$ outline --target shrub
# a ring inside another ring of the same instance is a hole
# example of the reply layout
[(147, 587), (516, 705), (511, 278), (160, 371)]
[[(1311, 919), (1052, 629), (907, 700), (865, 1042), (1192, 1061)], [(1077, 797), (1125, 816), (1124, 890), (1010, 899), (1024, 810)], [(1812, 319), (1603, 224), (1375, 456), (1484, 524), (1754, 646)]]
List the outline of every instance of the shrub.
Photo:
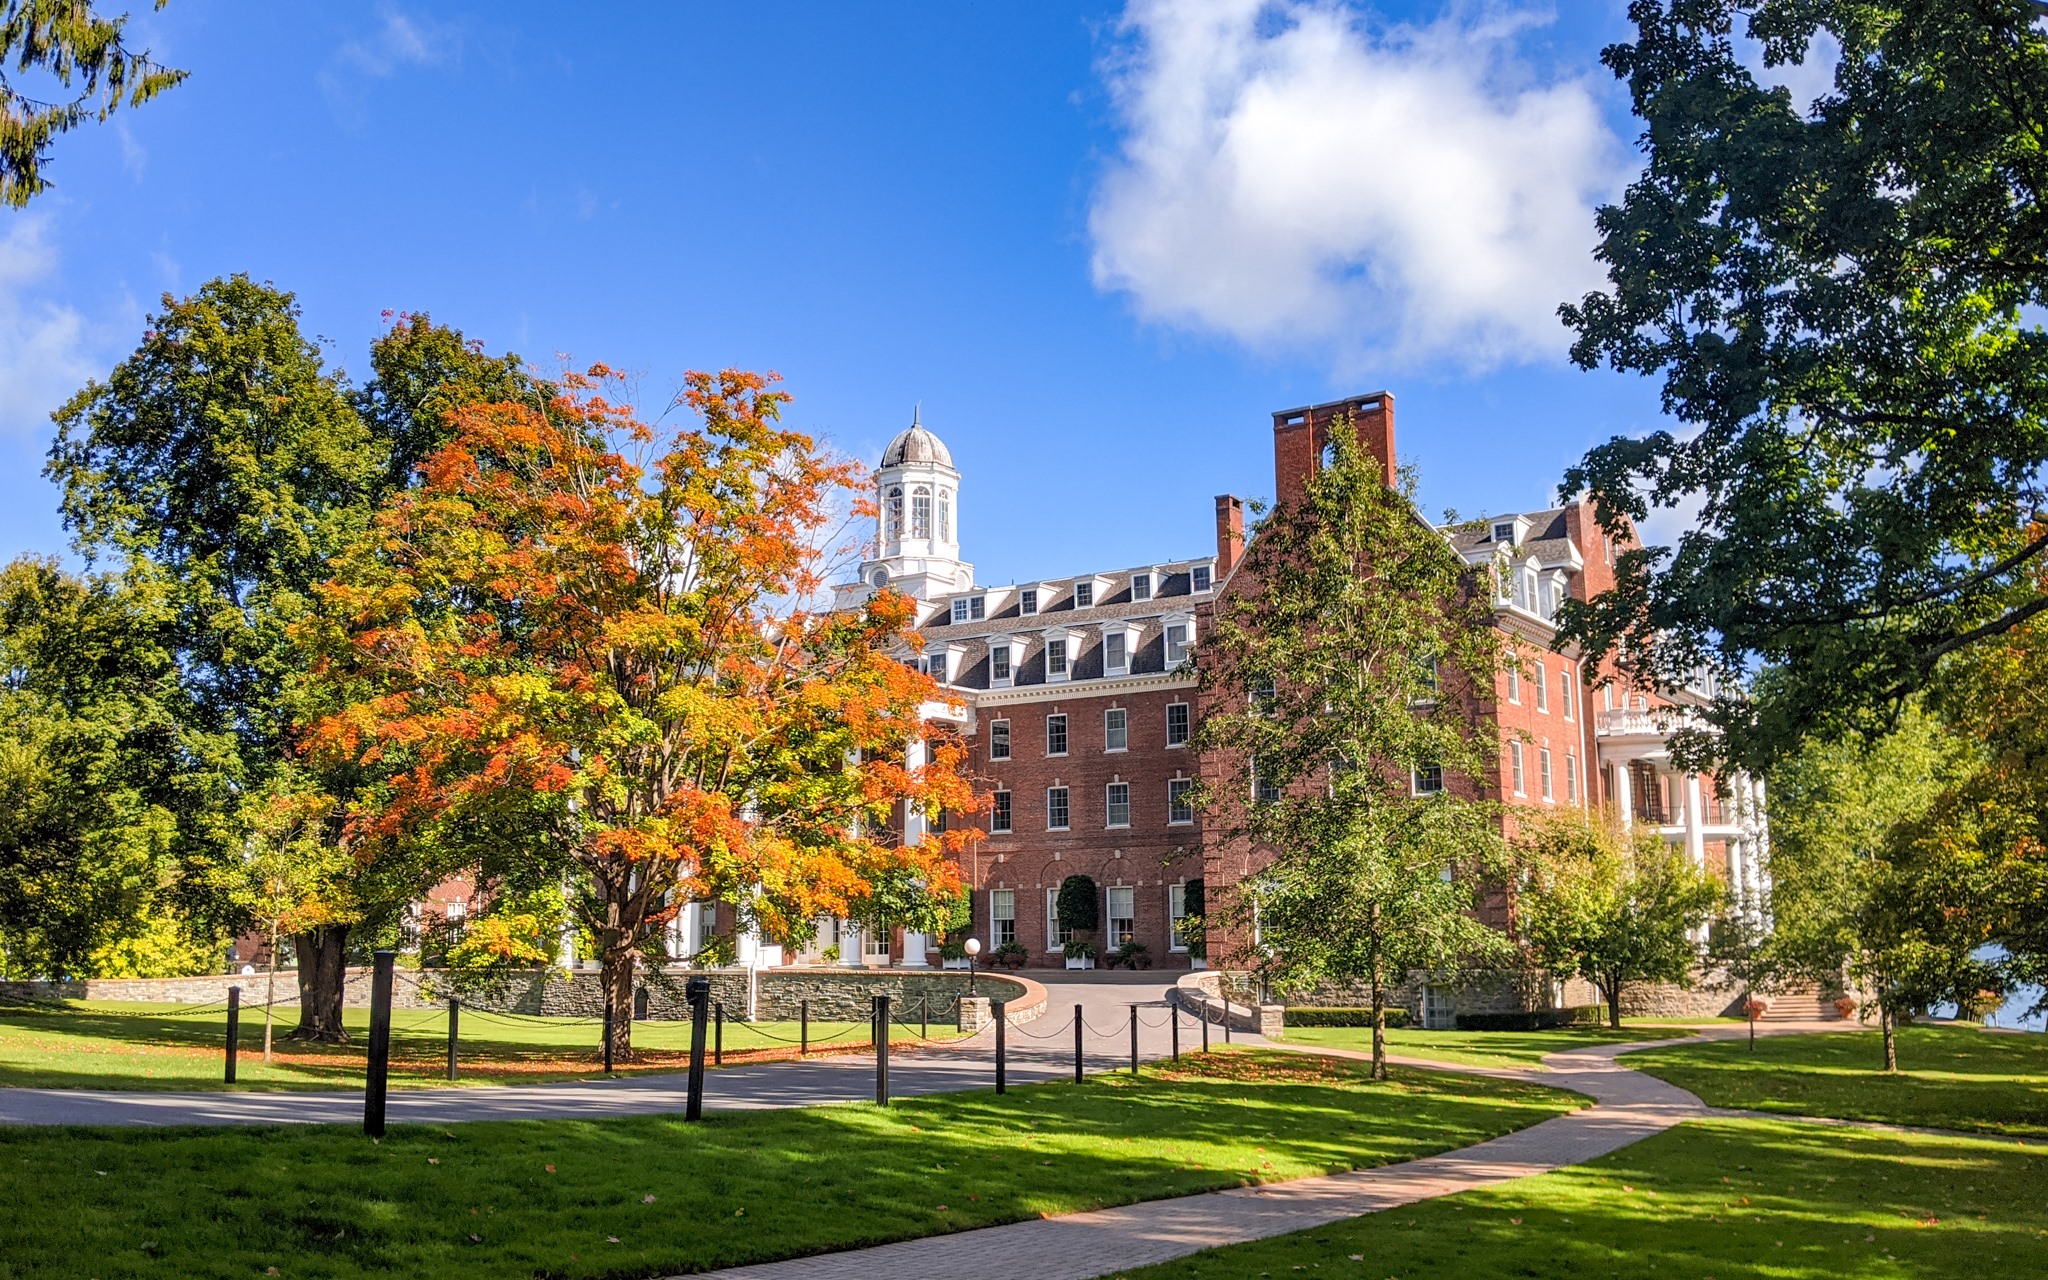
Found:
[(1085, 939), (1076, 938), (1071, 939), (1062, 946), (1062, 954), (1069, 959), (1092, 958), (1097, 954), (1097, 950), (1093, 943)]
[(1129, 940), (1103, 957), (1108, 968), (1114, 968), (1121, 964), (1132, 969), (1148, 968), (1151, 962), (1146, 945), (1134, 940)]
[(990, 963), (1016, 969), (1023, 968), (1028, 959), (1027, 949), (1020, 943), (1011, 940), (999, 946), (990, 954)]
[[(1285, 1026), (1312, 1027), (1370, 1027), (1372, 1023), (1372, 1010), (1368, 1007), (1349, 1007), (1294, 1006), (1286, 1008), (1283, 1021)], [(1401, 1028), (1409, 1026), (1411, 1021), (1409, 1011), (1401, 1007), (1388, 1007), (1385, 1011), (1385, 1025), (1389, 1028)]]
[(1599, 1006), (1577, 1006), (1568, 1008), (1500, 1013), (1459, 1014), (1456, 1020), (1458, 1029), (1468, 1031), (1530, 1031), (1576, 1026), (1601, 1025), (1605, 1011)]
[(1059, 923), (1064, 930), (1082, 933), (1092, 932), (1098, 927), (1100, 903), (1096, 883), (1090, 876), (1078, 874), (1066, 877), (1061, 883), (1056, 900), (1056, 912)]

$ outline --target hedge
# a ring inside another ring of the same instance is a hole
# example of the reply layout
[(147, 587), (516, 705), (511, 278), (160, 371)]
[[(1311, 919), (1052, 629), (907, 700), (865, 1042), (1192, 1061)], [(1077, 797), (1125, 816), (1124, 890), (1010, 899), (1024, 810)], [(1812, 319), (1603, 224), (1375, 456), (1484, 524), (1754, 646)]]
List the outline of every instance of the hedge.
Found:
[(1457, 1029), (1464, 1031), (1529, 1031), (1560, 1028), (1581, 1025), (1599, 1025), (1604, 1021), (1605, 1011), (1600, 1005), (1503, 1013), (1474, 1013), (1456, 1015)]
[[(1372, 1023), (1372, 1010), (1368, 1007), (1343, 1006), (1339, 1007), (1293, 1006), (1285, 1009), (1283, 1025), (1303, 1027), (1370, 1027)], [(1384, 1010), (1385, 1025), (1391, 1029), (1409, 1026), (1410, 1016), (1408, 1009), (1391, 1005)]]

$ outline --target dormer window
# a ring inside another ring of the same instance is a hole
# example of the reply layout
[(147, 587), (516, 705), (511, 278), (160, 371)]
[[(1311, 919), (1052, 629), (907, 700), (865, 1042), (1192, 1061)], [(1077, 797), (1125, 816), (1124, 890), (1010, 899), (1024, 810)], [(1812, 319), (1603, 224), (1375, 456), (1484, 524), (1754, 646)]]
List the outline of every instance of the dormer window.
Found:
[(1011, 654), (1012, 650), (1008, 643), (993, 645), (990, 649), (990, 673), (992, 685), (1008, 685), (1012, 678)]
[(1104, 636), (1104, 660), (1105, 674), (1120, 675), (1127, 673), (1128, 665), (1127, 640), (1125, 633), (1118, 631), (1111, 631)]
[(1062, 637), (1047, 641), (1046, 652), (1047, 671), (1049, 679), (1066, 679), (1069, 673), (1068, 641)]
[(1186, 614), (1168, 616), (1164, 621), (1163, 634), (1166, 668), (1170, 671), (1181, 665), (1187, 658), (1195, 638), (1193, 616)]
[(1190, 569), (1190, 592), (1197, 594), (1204, 593), (1212, 590), (1212, 571), (1209, 565), (1196, 565)]
[(1494, 541), (1513, 545), (1515, 541), (1515, 521), (1497, 521), (1493, 525), (1492, 537)]
[(956, 624), (963, 623), (968, 620), (968, 601), (964, 598), (957, 598), (951, 602), (951, 621)]
[(1075, 609), (1091, 607), (1094, 603), (1094, 584), (1092, 580), (1075, 583), (1073, 590), (1073, 601)]
[(954, 624), (983, 620), (986, 615), (986, 596), (981, 596), (953, 599), (951, 606), (951, 619)]
[(1024, 588), (1019, 591), (1019, 611), (1021, 615), (1028, 616), (1035, 615), (1038, 611), (1039, 594), (1037, 588)]
[(1149, 601), (1152, 597), (1152, 589), (1153, 579), (1150, 573), (1133, 574), (1131, 581), (1131, 599), (1135, 602)]

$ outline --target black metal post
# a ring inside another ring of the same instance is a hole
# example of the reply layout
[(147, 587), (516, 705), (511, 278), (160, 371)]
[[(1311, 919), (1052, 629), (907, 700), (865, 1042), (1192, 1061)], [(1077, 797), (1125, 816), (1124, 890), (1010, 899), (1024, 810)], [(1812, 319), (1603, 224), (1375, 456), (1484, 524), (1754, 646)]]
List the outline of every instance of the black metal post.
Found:
[(1229, 1045), (1232, 1041), (1232, 1028), (1230, 1018), (1230, 1003), (1226, 994), (1224, 1001), (1222, 1015), (1222, 1021), (1225, 1043)]
[(1139, 1009), (1135, 1003), (1130, 1006), (1130, 1070), (1133, 1075), (1137, 1074), (1139, 1067)]
[(450, 996), (448, 1005), (447, 1079), (451, 1082), (457, 1081), (460, 1002), (458, 997)]
[(1173, 1062), (1178, 1063), (1180, 1056), (1180, 1038), (1178, 1022), (1178, 1003), (1168, 1002), (1171, 1031), (1171, 1052)]
[(808, 998), (800, 1001), (800, 1056), (806, 1056), (808, 1051), (808, 1025), (809, 1019)]
[(920, 1038), (929, 1040), (929, 994), (920, 997)]
[(237, 1079), (241, 987), (239, 985), (233, 985), (228, 988), (228, 999), (224, 1083), (234, 1084)]
[(994, 1002), (993, 1007), (995, 1022), (995, 1092), (999, 1095), (1006, 1093), (1006, 1002)]
[(976, 994), (976, 954), (970, 953), (967, 957), (969, 962), (970, 982), (968, 995), (972, 996)]
[(694, 977), (686, 982), (686, 996), (691, 1008), (692, 1025), (690, 1061), (687, 1088), (686, 1121), (694, 1122), (701, 1119), (707, 1011), (710, 984), (708, 978)]
[(889, 1104), (889, 1037), (891, 996), (885, 994), (877, 996), (875, 1013), (878, 1033), (876, 1040), (876, 1104), (885, 1107)]
[(715, 1066), (722, 1066), (722, 1045), (724, 1016), (722, 1002), (716, 1002), (715, 1007), (713, 1062)]
[(1082, 1005), (1077, 1003), (1074, 1007), (1074, 1083), (1079, 1084), (1083, 1081), (1084, 1063), (1084, 1035), (1085, 1023)]
[(1202, 1033), (1202, 1050), (1206, 1055), (1210, 1050), (1210, 1015), (1206, 996), (1203, 1001), (1200, 1018)]
[(364, 1120), (364, 1132), (370, 1137), (381, 1138), (384, 1134), (395, 951), (379, 949), (374, 954)]
[(614, 1071), (613, 1044), (614, 1010), (611, 1001), (611, 996), (607, 994), (605, 1007), (603, 1012), (602, 1051), (603, 1071), (608, 1074)]

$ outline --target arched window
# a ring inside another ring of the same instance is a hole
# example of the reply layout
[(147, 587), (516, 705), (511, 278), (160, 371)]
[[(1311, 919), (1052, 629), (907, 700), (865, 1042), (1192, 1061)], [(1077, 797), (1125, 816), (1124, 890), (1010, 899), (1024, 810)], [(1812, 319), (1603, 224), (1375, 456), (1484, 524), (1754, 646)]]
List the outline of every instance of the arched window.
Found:
[(903, 536), (904, 496), (902, 488), (898, 486), (890, 489), (888, 494), (886, 538), (891, 541), (900, 540)]
[(913, 490), (911, 502), (911, 537), (918, 539), (930, 539), (932, 535), (932, 502), (930, 490), (921, 486)]
[(938, 496), (938, 539), (944, 543), (952, 540), (951, 524), (952, 506), (952, 497), (950, 490), (940, 489)]

